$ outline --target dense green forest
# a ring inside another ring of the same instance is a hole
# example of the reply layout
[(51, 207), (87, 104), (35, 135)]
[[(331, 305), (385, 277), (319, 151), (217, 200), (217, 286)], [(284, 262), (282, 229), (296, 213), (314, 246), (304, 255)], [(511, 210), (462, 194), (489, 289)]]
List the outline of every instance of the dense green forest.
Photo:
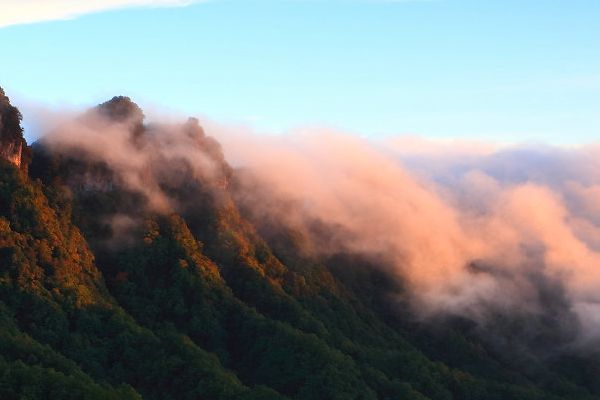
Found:
[[(137, 189), (123, 180), (110, 163), (80, 151), (48, 145), (43, 139), (27, 147), (23, 140), (19, 112), (0, 91), (0, 115), (6, 123), (0, 126), (0, 146), (16, 141), (23, 144), (21, 163), (0, 158), (0, 399), (458, 399), (600, 399), (600, 363), (593, 352), (540, 354), (532, 343), (543, 341), (550, 347), (561, 342), (552, 325), (539, 322), (543, 334), (524, 340), (511, 336), (522, 321), (498, 318), (493, 335), (510, 345), (487, 339), (474, 321), (456, 318), (424, 323), (412, 317), (410, 309), (402, 306), (403, 286), (359, 256), (348, 254), (317, 258), (303, 251), (301, 238), (283, 227), (265, 236), (234, 195), (237, 171), (228, 165), (216, 140), (206, 136), (194, 118), (181, 126), (200, 152), (218, 168), (209, 177), (196, 175), (185, 162), (157, 160), (158, 169), (147, 172), (170, 201), (169, 209), (153, 207), (147, 191)], [(145, 125), (143, 112), (127, 97), (116, 97), (96, 109), (106, 119), (126, 122), (133, 148), (143, 148), (145, 136), (154, 134), (151, 126)]]

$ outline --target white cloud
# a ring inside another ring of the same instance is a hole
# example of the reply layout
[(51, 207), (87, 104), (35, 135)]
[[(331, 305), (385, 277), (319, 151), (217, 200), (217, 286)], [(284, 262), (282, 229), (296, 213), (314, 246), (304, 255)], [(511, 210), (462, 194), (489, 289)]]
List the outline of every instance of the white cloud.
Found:
[(148, 7), (169, 6), (183, 6), (199, 1), (197, 0), (0, 0), (0, 28), (12, 25), (73, 18), (85, 14), (119, 8), (136, 7), (144, 6)]

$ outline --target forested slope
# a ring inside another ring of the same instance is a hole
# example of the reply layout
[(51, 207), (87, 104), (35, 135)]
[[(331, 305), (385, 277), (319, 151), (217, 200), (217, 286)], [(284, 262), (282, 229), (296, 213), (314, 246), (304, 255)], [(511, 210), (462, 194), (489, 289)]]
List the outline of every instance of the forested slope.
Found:
[[(365, 260), (351, 253), (318, 258), (303, 251), (301, 237), (281, 226), (276, 235), (265, 235), (235, 197), (237, 172), (228, 165), (216, 140), (206, 136), (194, 118), (176, 128), (184, 134), (188, 150), (210, 163), (210, 174), (199, 174), (187, 159), (170, 157), (163, 149), (170, 144), (160, 138), (164, 128), (145, 125), (142, 111), (128, 98), (118, 96), (94, 109), (108, 133), (116, 123), (133, 151), (157, 150), (132, 179), (128, 166), (112, 164), (83, 146), (57, 146), (44, 138), (30, 147), (19, 166), (10, 159), (0, 159), (0, 398), (62, 399), (66, 398), (239, 399), (600, 399), (600, 390), (590, 369), (597, 364), (573, 356), (548, 361), (512, 362), (471, 332), (469, 321), (451, 321), (432, 326), (414, 320), (409, 309), (402, 306), (402, 286)], [(2, 137), (22, 139), (20, 127), (0, 126)], [(18, 113), (3, 96), (1, 107), (7, 112)], [(393, 293), (396, 299), (392, 304), (388, 294)]]

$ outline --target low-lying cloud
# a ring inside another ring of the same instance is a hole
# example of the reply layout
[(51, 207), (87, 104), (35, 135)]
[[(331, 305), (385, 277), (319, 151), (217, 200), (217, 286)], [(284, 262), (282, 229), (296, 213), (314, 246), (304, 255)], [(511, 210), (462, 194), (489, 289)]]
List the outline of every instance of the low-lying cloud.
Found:
[[(254, 220), (292, 229), (303, 234), (313, 254), (327, 256), (344, 253), (369, 257), (406, 287), (414, 309), (425, 318), (443, 315), (457, 315), (483, 321), (493, 312), (548, 316), (561, 329), (583, 327), (579, 340), (595, 340), (600, 332), (600, 237), (600, 146), (592, 145), (570, 148), (535, 146), (500, 146), (483, 142), (433, 142), (412, 138), (369, 140), (334, 131), (313, 129), (272, 136), (260, 134), (245, 128), (222, 125), (208, 121), (203, 124), (208, 135), (217, 138), (223, 146), (226, 158), (237, 170), (236, 200), (250, 210)], [(220, 149), (207, 158), (207, 146), (219, 146), (203, 135), (188, 135), (193, 125), (152, 125), (141, 142), (132, 141), (130, 125), (109, 123), (95, 115), (57, 125), (56, 131), (42, 139), (49, 145), (63, 150), (81, 148), (109, 165), (130, 189), (144, 193), (154, 210), (169, 211), (175, 206), (152, 170), (170, 171), (168, 165), (182, 161), (192, 167), (193, 175), (222, 179)], [(167, 180), (189, 176), (174, 173)], [(205, 142), (198, 147), (198, 136)]]
[[(260, 219), (275, 219), (306, 232), (309, 238), (311, 222), (319, 221), (334, 228), (331, 240), (312, 243), (322, 253), (349, 252), (372, 256), (407, 285), (414, 304), (423, 315), (453, 314), (482, 319), (491, 312), (510, 310), (535, 314), (544, 313), (550, 298), (560, 299), (564, 315), (577, 315), (587, 334), (596, 330), (600, 310), (600, 147), (593, 145), (572, 148), (511, 146), (465, 142), (443, 143), (401, 138), (373, 142), (340, 133), (314, 130), (277, 137), (262, 137), (242, 135), (224, 136), (223, 143), (229, 159), (250, 167), (255, 181), (269, 190), (251, 190), (246, 203), (251, 204)], [(290, 207), (276, 206), (291, 203), (296, 205), (290, 213)]]

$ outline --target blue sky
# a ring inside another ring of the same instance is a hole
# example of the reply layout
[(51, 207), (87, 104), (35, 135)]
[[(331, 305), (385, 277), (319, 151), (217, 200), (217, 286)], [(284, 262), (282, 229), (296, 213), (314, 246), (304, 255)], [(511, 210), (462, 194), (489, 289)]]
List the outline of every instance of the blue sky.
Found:
[[(366, 135), (410, 134), (436, 138), (475, 138), (499, 141), (534, 141), (556, 143), (591, 142), (600, 138), (600, 0), (442, 0), (420, 1), (333, 0), (293, 1), (216, 0), (179, 7), (132, 8), (92, 13), (72, 19), (12, 25), (0, 28), (0, 84), (17, 102), (38, 101), (52, 105), (89, 106), (118, 94), (129, 95), (142, 105), (166, 106), (185, 114), (206, 116), (221, 121), (245, 122), (260, 130), (281, 131), (305, 125), (323, 125)], [(0, 0), (0, 5), (12, 3), (20, 0)]]

